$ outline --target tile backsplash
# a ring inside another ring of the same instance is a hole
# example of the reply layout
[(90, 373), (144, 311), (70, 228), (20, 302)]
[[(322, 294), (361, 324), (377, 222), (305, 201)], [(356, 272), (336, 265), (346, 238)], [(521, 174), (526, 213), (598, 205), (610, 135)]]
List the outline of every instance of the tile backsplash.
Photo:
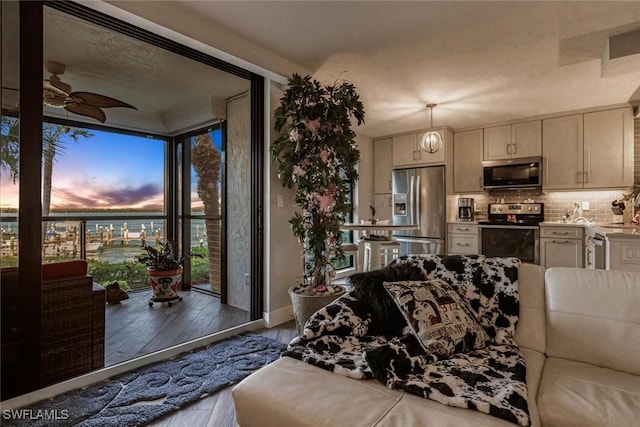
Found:
[[(574, 202), (589, 202), (589, 211), (583, 211), (583, 216), (588, 219), (594, 218), (599, 223), (607, 223), (614, 222), (614, 216), (611, 210), (611, 202), (622, 197), (624, 191), (620, 190), (614, 191), (579, 191), (543, 193), (530, 190), (524, 191), (494, 191), (482, 194), (456, 195), (447, 197), (448, 221), (457, 221), (457, 201), (459, 197), (473, 197), (475, 203), (476, 219), (480, 220), (486, 219), (489, 203), (496, 203), (498, 199), (504, 199), (505, 203), (518, 203), (523, 202), (527, 199), (532, 199), (537, 203), (544, 203), (545, 221), (555, 221), (561, 219), (562, 215), (568, 210), (572, 213), (574, 206)], [(633, 207), (627, 204), (627, 209), (625, 209), (623, 219), (625, 223), (629, 223), (633, 217)]]

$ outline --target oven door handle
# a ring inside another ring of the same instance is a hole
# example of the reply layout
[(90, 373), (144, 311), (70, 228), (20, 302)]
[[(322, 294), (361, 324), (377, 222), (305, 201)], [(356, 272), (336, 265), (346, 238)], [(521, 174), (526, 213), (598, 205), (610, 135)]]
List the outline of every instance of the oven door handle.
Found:
[(538, 230), (540, 226), (523, 226), (515, 225), (511, 226), (507, 225), (487, 225), (481, 224), (477, 226), (480, 228), (501, 229), (519, 229)]

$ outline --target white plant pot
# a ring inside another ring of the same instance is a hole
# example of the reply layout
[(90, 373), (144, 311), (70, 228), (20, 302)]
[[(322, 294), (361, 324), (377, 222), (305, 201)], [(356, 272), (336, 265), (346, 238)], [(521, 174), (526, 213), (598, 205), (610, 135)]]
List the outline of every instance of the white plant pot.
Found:
[(320, 295), (308, 295), (296, 293), (293, 287), (289, 288), (288, 292), (291, 298), (295, 322), (299, 334), (302, 334), (306, 322), (316, 311), (332, 302), (337, 298), (343, 295), (346, 291), (344, 287), (340, 286), (340, 290), (334, 294)]

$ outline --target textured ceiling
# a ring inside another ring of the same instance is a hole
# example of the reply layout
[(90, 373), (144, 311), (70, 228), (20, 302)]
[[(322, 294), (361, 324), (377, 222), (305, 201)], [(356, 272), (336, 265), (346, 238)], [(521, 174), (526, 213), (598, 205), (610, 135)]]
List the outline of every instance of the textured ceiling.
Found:
[[(425, 1), (421, 2), (223, 1), (88, 1), (88, 7), (99, 3), (112, 9), (133, 14), (204, 43), (256, 65), (285, 76), (294, 71), (311, 73), (322, 82), (345, 78), (356, 85), (366, 108), (366, 124), (357, 132), (375, 137), (427, 128), (428, 122), (427, 102), (439, 104), (434, 111), (434, 125), (458, 129), (572, 110), (640, 101), (640, 54), (602, 62), (608, 36), (640, 30), (640, 1), (565, 2), (561, 1), (539, 2), (445, 2)], [(121, 99), (139, 108), (142, 113), (164, 117), (207, 101), (208, 96), (228, 97), (247, 89), (247, 82), (230, 79), (224, 73), (106, 30), (74, 20), (65, 15), (45, 7), (45, 58), (65, 63), (68, 69), (62, 78), (77, 90), (93, 91)]]
[[(203, 108), (211, 111), (211, 98), (226, 99), (247, 91), (250, 87), (250, 82), (217, 69), (71, 16), (45, 6), (44, 25), (44, 60), (58, 62), (66, 65), (66, 70), (59, 79), (72, 86), (72, 90), (94, 92), (121, 100), (136, 107), (138, 111), (123, 109), (105, 109), (107, 124), (116, 125), (128, 122), (133, 129), (161, 133), (170, 133), (174, 130), (166, 122), (182, 113)], [(19, 84), (18, 68), (5, 63), (2, 87), (17, 88)], [(15, 42), (9, 49), (8, 41), (3, 41), (3, 48), (7, 46), (9, 62), (17, 62), (17, 26), (13, 32)], [(15, 102), (16, 91), (2, 91), (8, 97), (2, 103)], [(67, 116), (66, 111), (59, 109), (47, 109), (48, 114)], [(96, 122), (91, 119), (69, 114), (70, 119)], [(43, 78), (48, 79), (50, 75), (43, 67)], [(120, 123), (112, 122), (115, 115)], [(138, 125), (131, 125), (137, 121)]]
[(208, 30), (221, 34), (222, 30), (264, 50), (262, 56), (224, 37), (217, 37), (217, 47), (263, 66), (268, 66), (267, 53), (289, 60), (323, 81), (345, 78), (356, 84), (367, 109), (366, 124), (359, 132), (380, 136), (428, 127), (428, 111), (424, 104), (431, 102), (440, 104), (434, 111), (434, 124), (461, 128), (564, 111), (623, 103), (639, 98), (640, 76), (639, 55), (603, 64), (601, 60), (608, 36), (640, 28), (640, 1), (567, 2), (562, 1), (542, 2), (446, 2), (424, 1), (413, 2), (231, 1), (132, 2), (110, 1), (114, 5), (196, 38), (205, 38), (200, 25), (206, 21)]

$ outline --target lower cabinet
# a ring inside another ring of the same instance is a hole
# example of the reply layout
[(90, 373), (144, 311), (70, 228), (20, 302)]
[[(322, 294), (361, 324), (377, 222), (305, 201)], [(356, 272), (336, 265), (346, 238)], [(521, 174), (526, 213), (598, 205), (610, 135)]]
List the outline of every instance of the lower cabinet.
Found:
[(545, 268), (556, 267), (567, 267), (584, 268), (584, 229), (580, 226), (571, 227), (549, 226), (550, 227), (541, 226), (540, 231), (540, 265)]
[(640, 242), (635, 238), (609, 238), (609, 266), (610, 270), (614, 270), (636, 272), (640, 272)]
[(447, 255), (471, 255), (478, 254), (478, 224), (448, 223), (447, 244)]

